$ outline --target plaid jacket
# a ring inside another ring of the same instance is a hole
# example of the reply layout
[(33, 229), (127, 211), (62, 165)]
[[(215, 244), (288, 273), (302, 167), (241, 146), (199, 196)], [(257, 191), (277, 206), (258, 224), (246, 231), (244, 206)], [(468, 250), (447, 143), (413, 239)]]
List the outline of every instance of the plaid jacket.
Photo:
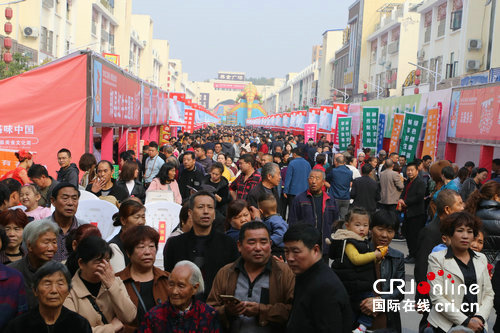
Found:
[(245, 175), (242, 173), (232, 182), (230, 186), (230, 190), (236, 192), (236, 199), (246, 200), (249, 193), (261, 180), (261, 175), (257, 171), (253, 171), (255, 172), (244, 182)]
[(22, 313), (28, 311), (23, 277), (21, 273), (16, 270), (1, 264), (0, 265), (0, 332), (10, 320)]
[(220, 327), (215, 309), (208, 305), (199, 301), (193, 301), (191, 308), (182, 313), (177, 310), (171, 305), (169, 301), (155, 307), (146, 314), (138, 332), (151, 333), (171, 333), (196, 333), (200, 332), (207, 333), (220, 333)]

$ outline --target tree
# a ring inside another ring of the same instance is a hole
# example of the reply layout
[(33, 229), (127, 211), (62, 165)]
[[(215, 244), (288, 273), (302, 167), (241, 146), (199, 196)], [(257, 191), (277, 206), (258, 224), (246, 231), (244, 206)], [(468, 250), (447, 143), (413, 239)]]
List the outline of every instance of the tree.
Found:
[(3, 56), (0, 62), (0, 80), (1, 80), (23, 73), (28, 70), (29, 70), (35, 67), (29, 65), (30, 58), (20, 53), (13, 53), (13, 59), (11, 63), (7, 64), (3, 61)]

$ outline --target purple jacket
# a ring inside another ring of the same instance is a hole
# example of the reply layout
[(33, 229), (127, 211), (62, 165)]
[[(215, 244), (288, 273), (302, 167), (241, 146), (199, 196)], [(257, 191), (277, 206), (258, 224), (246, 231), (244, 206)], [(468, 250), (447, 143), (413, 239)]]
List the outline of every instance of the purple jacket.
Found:
[(4, 329), (7, 323), (16, 316), (28, 310), (23, 277), (21, 273), (14, 269), (6, 266), (0, 263), (0, 332)]

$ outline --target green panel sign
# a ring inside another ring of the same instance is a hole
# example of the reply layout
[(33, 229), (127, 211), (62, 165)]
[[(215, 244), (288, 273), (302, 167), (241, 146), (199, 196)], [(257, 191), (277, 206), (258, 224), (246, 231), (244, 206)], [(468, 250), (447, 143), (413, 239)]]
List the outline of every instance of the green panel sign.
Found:
[(408, 162), (412, 162), (416, 154), (420, 132), (423, 124), (424, 116), (419, 114), (411, 113), (406, 113), (402, 131), (401, 138), (400, 149), (399, 154), (406, 156)]
[(346, 151), (348, 146), (351, 142), (351, 125), (352, 117), (340, 117), (342, 118), (338, 118), (338, 127), (339, 143), (339, 147), (340, 151)]
[(113, 171), (112, 178), (118, 180), (119, 176), (119, 166), (117, 165), (113, 165)]
[(363, 107), (363, 148), (377, 148), (377, 136), (379, 116), (379, 107)]

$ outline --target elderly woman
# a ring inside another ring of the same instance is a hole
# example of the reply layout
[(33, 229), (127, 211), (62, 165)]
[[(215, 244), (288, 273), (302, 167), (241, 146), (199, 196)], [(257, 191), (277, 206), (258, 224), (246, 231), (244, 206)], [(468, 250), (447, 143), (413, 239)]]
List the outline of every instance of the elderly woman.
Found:
[[(0, 262), (0, 289), (0, 332), (2, 332), (8, 322), (13, 318), (26, 311), (27, 309), (26, 297), (24, 283), (21, 273), (16, 270), (6, 266)], [(8, 243), (9, 240), (4, 230), (0, 228), (0, 249), (4, 249)]]
[(181, 261), (176, 264), (169, 277), (167, 290), (168, 296), (168, 300), (147, 313), (138, 332), (152, 333), (159, 332), (220, 332), (220, 326), (216, 316), (216, 312), (214, 308), (194, 298), (196, 294), (203, 293), (204, 289), (204, 284), (201, 272), (195, 264), (189, 261)]
[(79, 313), (88, 320), (92, 328), (93, 332), (117, 332), (123, 329), (124, 325), (133, 322), (137, 313), (137, 309), (131, 300), (122, 281), (119, 277), (115, 277), (109, 261), (112, 255), (109, 245), (102, 239), (95, 236), (89, 236), (81, 241), (76, 250), (79, 268), (72, 280), (73, 288), (64, 302), (64, 306), (71, 310)]
[(29, 309), (36, 307), (38, 304), (33, 291), (32, 287), (37, 269), (47, 262), (52, 260), (57, 250), (57, 235), (60, 229), (58, 225), (53, 222), (46, 220), (42, 220), (30, 223), (24, 228), (23, 235), (23, 243), (25, 244), (28, 251), (26, 256), (20, 260), (9, 264), (9, 267), (16, 269), (23, 275), (25, 286), (28, 305)]
[(467, 212), (459, 212), (452, 214), (441, 220), (440, 229), (442, 234), (447, 237), (449, 244), (448, 249), (431, 253), (428, 260), (428, 274), (434, 274), (428, 279), (430, 283), (430, 296), (432, 307), (428, 318), (428, 322), (435, 332), (447, 332), (454, 326), (462, 325), (471, 329), (475, 332), (480, 332), (487, 329), (487, 321), (493, 306), (493, 299), (494, 295), (487, 267), (488, 262), (484, 254), (473, 251), (470, 247), (481, 227), (481, 220)]
[(64, 307), (63, 303), (68, 295), (71, 288), (71, 277), (66, 267), (61, 263), (53, 261), (49, 261), (37, 270), (33, 283), (33, 289), (39, 304), (38, 308), (34, 308), (12, 320), (4, 332), (9, 333), (40, 332), (64, 333), (68, 332), (77, 333), (88, 333), (92, 332), (89, 322), (82, 316)]
[(4, 249), (0, 251), (0, 262), (4, 264), (8, 264), (24, 258), (26, 255), (26, 249), (22, 245), (23, 230), (28, 223), (28, 216), (20, 209), (16, 209), (14, 210), (7, 210), (0, 213), (0, 224), (4, 229), (9, 240), (8, 244), (4, 244)]
[(160, 234), (154, 229), (148, 226), (135, 226), (126, 231), (123, 236), (123, 243), (126, 251), (130, 259), (130, 264), (122, 271), (116, 274), (123, 282), (132, 301), (137, 306), (137, 317), (135, 322), (131, 325), (125, 327), (125, 332), (135, 332), (142, 321), (146, 313), (153, 307), (166, 301), (168, 297), (167, 293), (168, 273), (154, 266)]
[(145, 209), (144, 205), (136, 200), (129, 199), (123, 202), (120, 206), (119, 212), (113, 216), (113, 226), (121, 226), (120, 232), (109, 241), (110, 247), (113, 253), (113, 255), (110, 262), (114, 272), (122, 271), (130, 262), (129, 258), (125, 250), (123, 243), (122, 236), (125, 231), (132, 227), (145, 224)]
[[(388, 292), (391, 288), (390, 279), (405, 279), (405, 274), (404, 255), (399, 251), (391, 247), (390, 245), (397, 231), (399, 225), (395, 214), (386, 210), (380, 210), (372, 215), (370, 227), (372, 236), (371, 240), (370, 249), (375, 249), (379, 246), (389, 246), (388, 251), (384, 258), (375, 264), (379, 266), (375, 270), (380, 273), (377, 279), (385, 279), (385, 282), (376, 286), (379, 290)], [(392, 300), (396, 302), (400, 302), (404, 298), (399, 289), (394, 288), (391, 294), (384, 294), (380, 296), (367, 298), (361, 301), (360, 308), (363, 313), (367, 315), (375, 315), (373, 322), (372, 329), (378, 329), (385, 328), (397, 332), (401, 332), (401, 320), (399, 311), (382, 313), (381, 312), (373, 313), (373, 307), (374, 299)]]

